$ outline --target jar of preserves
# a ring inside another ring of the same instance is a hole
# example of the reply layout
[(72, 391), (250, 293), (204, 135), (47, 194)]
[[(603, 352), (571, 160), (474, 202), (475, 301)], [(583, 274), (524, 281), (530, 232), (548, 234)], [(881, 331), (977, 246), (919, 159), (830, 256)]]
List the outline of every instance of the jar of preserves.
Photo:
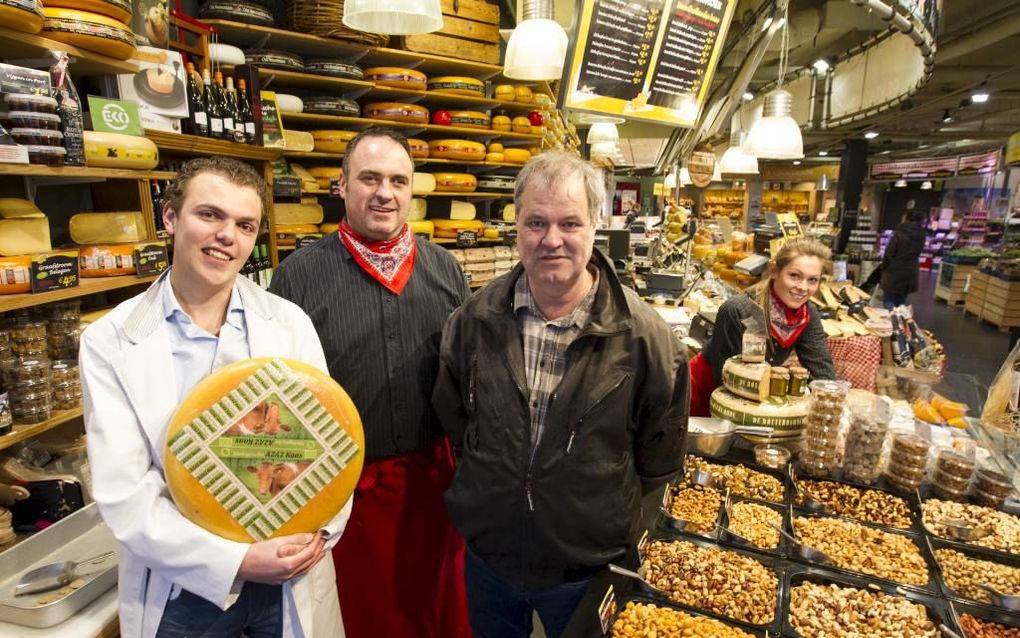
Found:
[(809, 373), (807, 369), (799, 366), (793, 366), (789, 368), (790, 378), (790, 384), (788, 394), (793, 397), (801, 397), (805, 395), (808, 389)]
[(784, 367), (777, 366), (771, 368), (770, 385), (770, 396), (775, 397), (786, 397), (788, 392), (791, 376), (789, 370)]

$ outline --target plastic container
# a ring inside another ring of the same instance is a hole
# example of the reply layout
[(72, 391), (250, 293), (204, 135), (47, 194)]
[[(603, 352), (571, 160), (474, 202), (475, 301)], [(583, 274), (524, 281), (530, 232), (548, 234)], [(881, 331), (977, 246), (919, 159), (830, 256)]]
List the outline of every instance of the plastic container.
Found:
[(46, 337), (47, 333), (47, 324), (45, 321), (28, 318), (24, 318), (16, 321), (12, 324), (11, 335), (13, 342), (27, 341)]
[(47, 146), (27, 145), (25, 147), (29, 156), (29, 163), (33, 164), (53, 166), (63, 166), (66, 153), (66, 149), (61, 146)]
[(54, 388), (52, 392), (52, 408), (58, 410), (69, 410), (74, 409), (80, 406), (82, 402), (82, 391), (80, 385), (74, 384), (69, 384)]
[(843, 381), (818, 380), (810, 383), (811, 394), (803, 436), (804, 446), (800, 454), (800, 467), (805, 475), (816, 478), (827, 476), (837, 467), (836, 445), (839, 423), (850, 384)]
[(959, 502), (965, 502), (967, 499), (967, 490), (955, 490), (943, 485), (935, 483), (932, 487), (933, 492), (939, 499), (948, 500)]
[(29, 145), (60, 146), (63, 142), (63, 135), (60, 131), (56, 131), (48, 129), (15, 128), (10, 131), (11, 135), (18, 144)]
[(79, 370), (76, 361), (60, 360), (52, 363), (49, 370), (49, 380), (56, 386), (67, 383), (71, 383), (78, 384), (80, 380)]
[(1007, 476), (998, 471), (986, 467), (977, 470), (974, 476), (974, 484), (975, 490), (980, 490), (989, 494), (1000, 496), (1004, 499), (1009, 496), (1012, 491), (1012, 486)]
[(24, 381), (36, 381), (47, 382), (50, 377), (50, 360), (43, 358), (36, 359), (24, 359), (16, 366), (11, 369), (11, 378), (13, 382)]
[(29, 404), (18, 405), (12, 402), (11, 410), (16, 422), (26, 424), (40, 423), (51, 419), (52, 409), (48, 396), (45, 403), (34, 402)]
[(901, 433), (892, 436), (891, 452), (886, 475), (887, 481), (896, 488), (903, 491), (912, 492), (920, 486), (925, 476), (930, 443), (927, 439), (915, 434)]
[(81, 302), (77, 299), (49, 303), (45, 308), (47, 317), (52, 318), (69, 318), (80, 319), (80, 308)]
[(791, 457), (791, 452), (784, 447), (772, 444), (759, 444), (754, 447), (754, 454), (756, 463), (761, 466), (774, 469), (780, 469), (786, 466)]
[(847, 435), (843, 465), (845, 478), (865, 484), (872, 484), (879, 477), (879, 463), (888, 428), (888, 411), (878, 397), (867, 396), (862, 398), (851, 397), (849, 404), (851, 415), (850, 424)]
[(932, 478), (933, 485), (937, 486), (941, 486), (946, 489), (955, 492), (966, 492), (970, 484), (969, 478), (964, 478), (954, 475), (945, 473), (941, 469), (937, 469)]
[(55, 98), (48, 96), (19, 93), (9, 93), (4, 96), (4, 100), (8, 111), (23, 111), (39, 113), (55, 114), (59, 105)]
[(49, 319), (49, 335), (76, 333), (80, 326), (80, 317), (53, 317)]
[(24, 341), (17, 341), (12, 344), (12, 350), (15, 355), (19, 357), (45, 357), (48, 353), (48, 345), (46, 337), (42, 337)]
[(969, 483), (969, 481), (974, 472), (974, 462), (965, 456), (949, 450), (943, 450), (939, 452), (936, 463), (936, 467), (937, 471), (949, 476), (956, 477)]
[(48, 113), (42, 113), (23, 111), (10, 111), (7, 117), (12, 129), (17, 128), (44, 129), (59, 131), (60, 129), (61, 119), (59, 115)]

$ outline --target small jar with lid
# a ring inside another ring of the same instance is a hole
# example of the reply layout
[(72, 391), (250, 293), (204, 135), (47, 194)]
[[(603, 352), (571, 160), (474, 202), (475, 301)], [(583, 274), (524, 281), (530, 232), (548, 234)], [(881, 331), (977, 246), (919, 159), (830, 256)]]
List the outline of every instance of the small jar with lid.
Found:
[(24, 358), (15, 366), (11, 370), (11, 379), (13, 383), (24, 381), (29, 381), (48, 382), (49, 376), (50, 361), (45, 358), (28, 359)]
[(808, 389), (809, 377), (809, 373), (807, 369), (799, 366), (793, 366), (789, 367), (790, 381), (788, 395), (794, 397), (803, 397), (806, 393)]
[(49, 380), (55, 386), (70, 382), (77, 384), (80, 382), (80, 377), (77, 362), (70, 360), (58, 360), (51, 363)]
[(790, 373), (787, 368), (779, 366), (775, 366), (771, 368), (770, 385), (770, 396), (775, 397), (786, 397), (787, 395), (790, 383)]
[(24, 317), (16, 320), (11, 324), (11, 336), (14, 343), (38, 339), (47, 337), (47, 326), (46, 321), (37, 319), (30, 317)]
[(82, 400), (82, 393), (80, 385), (76, 383), (66, 383), (53, 388), (52, 393), (52, 408), (56, 410), (70, 410), (81, 406)]
[(1002, 509), (1006, 500), (1012, 492), (1012, 486), (1007, 476), (990, 467), (986, 466), (977, 470), (974, 476), (972, 499), (979, 504), (998, 509)]
[(45, 421), (51, 417), (52, 406), (51, 393), (45, 392), (18, 394), (11, 394), (10, 398), (11, 404), (11, 410), (15, 421), (21, 423), (37, 423)]

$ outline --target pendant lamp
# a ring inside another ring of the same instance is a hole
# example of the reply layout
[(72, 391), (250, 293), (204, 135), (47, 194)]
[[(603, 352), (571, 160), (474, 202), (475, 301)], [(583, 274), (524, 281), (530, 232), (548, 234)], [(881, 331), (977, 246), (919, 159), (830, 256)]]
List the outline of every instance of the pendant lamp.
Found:
[(677, 175), (675, 170), (667, 174), (666, 178), (665, 176), (664, 186), (669, 189), (675, 189), (677, 185)]
[(748, 134), (744, 147), (747, 152), (759, 159), (799, 159), (804, 157), (802, 135), (799, 125), (790, 115), (791, 111), (792, 97), (790, 93), (782, 89), (787, 66), (789, 43), (788, 22), (786, 15), (788, 4), (784, 9), (777, 88), (766, 95), (764, 105), (762, 118), (755, 122)]
[(553, 0), (525, 0), (522, 13), (523, 19), (513, 31), (507, 45), (503, 75), (511, 79), (526, 80), (556, 80), (561, 78), (568, 45), (567, 36), (563, 28), (553, 18)]
[(680, 170), (678, 179), (680, 187), (685, 187), (693, 183), (689, 170), (685, 165)]
[(594, 145), (600, 143), (606, 143), (617, 144), (619, 140), (619, 133), (615, 123), (607, 122), (596, 122), (590, 127), (587, 137), (587, 143)]
[(349, 28), (364, 32), (397, 35), (428, 33), (441, 29), (444, 23), (440, 4), (440, 0), (345, 0), (344, 5), (343, 24)]
[(760, 173), (757, 158), (749, 153), (743, 148), (745, 134), (739, 130), (735, 130), (731, 133), (730, 146), (726, 150), (717, 164), (721, 173), (725, 174), (752, 175)]

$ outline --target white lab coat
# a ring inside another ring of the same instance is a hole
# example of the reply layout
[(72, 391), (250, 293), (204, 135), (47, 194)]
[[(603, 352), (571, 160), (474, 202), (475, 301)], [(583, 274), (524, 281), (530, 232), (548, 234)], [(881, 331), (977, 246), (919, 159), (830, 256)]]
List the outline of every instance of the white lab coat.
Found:
[[(80, 366), (85, 402), (85, 419), (94, 496), (105, 522), (119, 542), (119, 607), (121, 635), (127, 638), (151, 638), (156, 632), (173, 583), (225, 609), (236, 600), (242, 584), (234, 578), (249, 545), (220, 538), (185, 519), (172, 502), (163, 474), (165, 438), (168, 424), (177, 407), (177, 391), (167, 326), (163, 314), (159, 288), (169, 277), (167, 272), (143, 293), (123, 303), (84, 331), (81, 339)], [(325, 357), (312, 322), (298, 306), (266, 292), (240, 275), (236, 280), (245, 314), (251, 357), (284, 357), (302, 360), (327, 372)], [(344, 636), (332, 558), (328, 555), (306, 575), (283, 585), (284, 638)], [(351, 499), (327, 527), (329, 546), (334, 545), (346, 524), (352, 505)]]

